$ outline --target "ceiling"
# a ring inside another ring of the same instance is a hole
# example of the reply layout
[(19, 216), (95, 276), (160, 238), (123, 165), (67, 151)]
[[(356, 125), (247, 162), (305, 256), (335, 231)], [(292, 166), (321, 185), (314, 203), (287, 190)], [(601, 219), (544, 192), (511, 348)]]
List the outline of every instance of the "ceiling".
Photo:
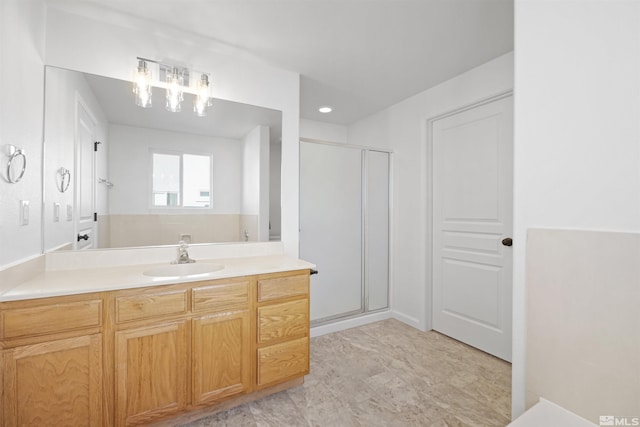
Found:
[[(80, 3), (147, 20), (154, 23), (212, 39), (246, 51), (270, 64), (300, 73), (301, 77), (300, 117), (338, 124), (350, 124), (507, 52), (513, 50), (513, 0), (136, 0), (76, 0)], [(329, 114), (320, 114), (317, 108), (323, 105), (331, 105), (335, 110)]]

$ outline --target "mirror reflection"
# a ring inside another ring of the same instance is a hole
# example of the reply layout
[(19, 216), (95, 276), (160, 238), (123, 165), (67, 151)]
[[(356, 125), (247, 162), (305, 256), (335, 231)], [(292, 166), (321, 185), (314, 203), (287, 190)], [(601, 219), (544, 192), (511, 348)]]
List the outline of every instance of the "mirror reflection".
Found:
[[(153, 87), (151, 108), (141, 108), (135, 105), (131, 82), (52, 67), (46, 68), (44, 151), (44, 251), (71, 249), (114, 248), (176, 244), (180, 240), (197, 243), (280, 240), (280, 187), (281, 111), (222, 100), (214, 99), (205, 117), (198, 117), (192, 110), (193, 96), (185, 92), (182, 112), (166, 111), (164, 89)], [(68, 189), (60, 191), (60, 170), (68, 171)]]

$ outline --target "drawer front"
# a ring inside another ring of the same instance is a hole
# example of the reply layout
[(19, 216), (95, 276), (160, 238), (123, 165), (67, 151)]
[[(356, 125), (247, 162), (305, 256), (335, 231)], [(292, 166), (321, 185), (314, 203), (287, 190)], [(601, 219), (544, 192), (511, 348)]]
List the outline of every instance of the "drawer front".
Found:
[(185, 314), (187, 310), (187, 290), (182, 290), (159, 293), (153, 293), (141, 295), (116, 297), (116, 321), (119, 323), (152, 318), (173, 315)]
[(301, 295), (308, 295), (309, 291), (309, 274), (300, 274), (300, 275), (281, 277), (276, 278), (259, 280), (258, 285), (258, 302)]
[(309, 327), (309, 299), (302, 299), (289, 302), (265, 306), (258, 308), (258, 343), (264, 343), (272, 340), (303, 335), (308, 335)]
[(258, 386), (262, 386), (291, 379), (309, 372), (309, 340), (307, 336), (296, 340), (259, 349), (258, 352)]
[(101, 324), (102, 300), (91, 300), (86, 301), (56, 304), (18, 309), (10, 309), (2, 312), (3, 338), (8, 339), (70, 331), (93, 327), (99, 327)]
[(220, 311), (229, 308), (244, 307), (248, 306), (249, 300), (249, 282), (243, 282), (239, 283), (230, 283), (199, 287), (192, 290), (192, 307), (193, 311)]

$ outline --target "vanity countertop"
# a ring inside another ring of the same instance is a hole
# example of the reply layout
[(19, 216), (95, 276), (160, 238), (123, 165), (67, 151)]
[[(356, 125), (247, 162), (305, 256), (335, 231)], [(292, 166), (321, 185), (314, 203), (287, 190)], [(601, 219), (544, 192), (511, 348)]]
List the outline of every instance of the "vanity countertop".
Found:
[(199, 259), (197, 263), (212, 263), (224, 265), (223, 269), (210, 273), (185, 276), (163, 277), (152, 277), (143, 275), (144, 271), (169, 265), (168, 263), (145, 264), (64, 270), (46, 271), (29, 280), (19, 284), (0, 294), (0, 302), (107, 291), (159, 285), (192, 282), (217, 279), (315, 268), (314, 264), (301, 260), (283, 255), (267, 255), (246, 257), (211, 259)]

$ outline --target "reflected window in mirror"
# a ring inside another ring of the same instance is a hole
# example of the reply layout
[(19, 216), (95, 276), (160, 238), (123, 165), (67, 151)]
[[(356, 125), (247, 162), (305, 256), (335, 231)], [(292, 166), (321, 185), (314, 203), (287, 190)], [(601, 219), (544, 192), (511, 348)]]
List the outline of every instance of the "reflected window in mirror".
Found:
[(154, 151), (151, 153), (152, 159), (152, 193), (151, 198), (153, 207), (174, 207), (197, 208), (207, 208), (211, 206), (211, 194), (212, 160), (210, 155), (202, 155), (186, 153), (170, 153)]

